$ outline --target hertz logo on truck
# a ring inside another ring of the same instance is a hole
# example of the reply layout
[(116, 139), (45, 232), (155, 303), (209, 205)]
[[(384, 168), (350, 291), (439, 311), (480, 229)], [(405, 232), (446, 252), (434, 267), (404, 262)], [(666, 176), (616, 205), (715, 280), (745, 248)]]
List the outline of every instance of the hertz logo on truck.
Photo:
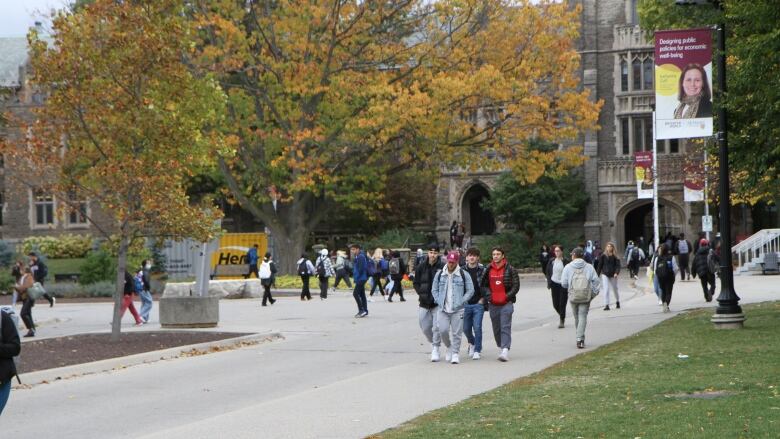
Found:
[(268, 247), (266, 234), (262, 233), (229, 233), (222, 235), (219, 239), (218, 248), (211, 255), (211, 272), (213, 273), (217, 265), (241, 265), (248, 264), (247, 257), (247, 252), (254, 244), (258, 244), (258, 255), (261, 259)]

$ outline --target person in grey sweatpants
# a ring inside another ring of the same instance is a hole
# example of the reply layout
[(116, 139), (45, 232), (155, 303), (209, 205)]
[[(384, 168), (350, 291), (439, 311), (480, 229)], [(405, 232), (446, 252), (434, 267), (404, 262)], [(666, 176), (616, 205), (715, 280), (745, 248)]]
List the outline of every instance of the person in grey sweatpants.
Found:
[[(561, 279), (561, 285), (569, 291), (569, 300), (575, 320), (576, 336), (576, 342), (577, 348), (584, 348), (585, 329), (587, 324), (587, 315), (590, 307), (590, 303), (600, 292), (601, 284), (599, 277), (592, 265), (585, 262), (583, 258), (584, 251), (580, 246), (572, 250), (572, 262), (564, 267)], [(587, 297), (583, 299), (578, 298), (577, 296), (581, 289)]]
[(465, 305), (474, 293), (474, 286), (469, 273), (459, 267), (460, 254), (456, 251), (452, 251), (447, 256), (447, 266), (437, 273), (432, 284), (432, 294), (436, 303), (440, 304), (436, 322), (438, 326), (441, 340), (448, 349), (445, 355), (445, 359), (453, 364), (459, 364), (459, 353), (463, 331), (463, 321)]
[(506, 260), (504, 250), (500, 247), (494, 247), (491, 252), (492, 262), (485, 270), (479, 283), (483, 291), (483, 296), (489, 304), (489, 312), (495, 341), (500, 350), (498, 360), (504, 362), (508, 361), (509, 351), (511, 347), (511, 335), (512, 317), (517, 294), (519, 290), (519, 278), (517, 272)]

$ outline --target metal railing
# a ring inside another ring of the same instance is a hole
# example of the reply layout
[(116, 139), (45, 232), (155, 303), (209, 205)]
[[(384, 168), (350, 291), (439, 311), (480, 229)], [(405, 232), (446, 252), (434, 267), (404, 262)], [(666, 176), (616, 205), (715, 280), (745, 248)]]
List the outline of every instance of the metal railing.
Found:
[(759, 262), (763, 261), (763, 255), (770, 252), (780, 253), (780, 228), (776, 229), (764, 229), (756, 233), (732, 247), (732, 252), (736, 254), (738, 259), (738, 267), (741, 268), (751, 262)]

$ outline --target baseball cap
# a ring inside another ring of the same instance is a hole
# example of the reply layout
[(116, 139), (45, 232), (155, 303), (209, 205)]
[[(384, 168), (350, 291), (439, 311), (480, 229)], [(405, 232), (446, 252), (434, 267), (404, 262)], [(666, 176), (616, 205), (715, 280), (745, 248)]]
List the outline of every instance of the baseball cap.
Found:
[(708, 245), (708, 241), (706, 239), (702, 239), (699, 241), (699, 245), (702, 246), (706, 246)]
[(447, 258), (447, 262), (458, 262), (460, 259), (458, 252), (452, 251), (448, 253)]

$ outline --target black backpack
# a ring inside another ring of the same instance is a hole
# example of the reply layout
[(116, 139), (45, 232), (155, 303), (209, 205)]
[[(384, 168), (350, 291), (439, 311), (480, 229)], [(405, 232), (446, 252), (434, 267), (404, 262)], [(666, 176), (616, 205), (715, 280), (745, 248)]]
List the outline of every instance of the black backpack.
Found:
[(398, 258), (392, 258), (389, 263), (389, 274), (393, 275), (397, 275), (400, 274), (400, 259)]
[(675, 277), (674, 276), (673, 263), (671, 257), (667, 256), (662, 256), (658, 258), (656, 265), (655, 274), (659, 280), (663, 280)]
[(305, 258), (298, 266), (298, 274), (302, 276), (305, 276), (310, 274), (307, 266), (307, 261)]
[(317, 265), (317, 273), (319, 277), (326, 277), (326, 270), (324, 266), (324, 260), (320, 259)]

